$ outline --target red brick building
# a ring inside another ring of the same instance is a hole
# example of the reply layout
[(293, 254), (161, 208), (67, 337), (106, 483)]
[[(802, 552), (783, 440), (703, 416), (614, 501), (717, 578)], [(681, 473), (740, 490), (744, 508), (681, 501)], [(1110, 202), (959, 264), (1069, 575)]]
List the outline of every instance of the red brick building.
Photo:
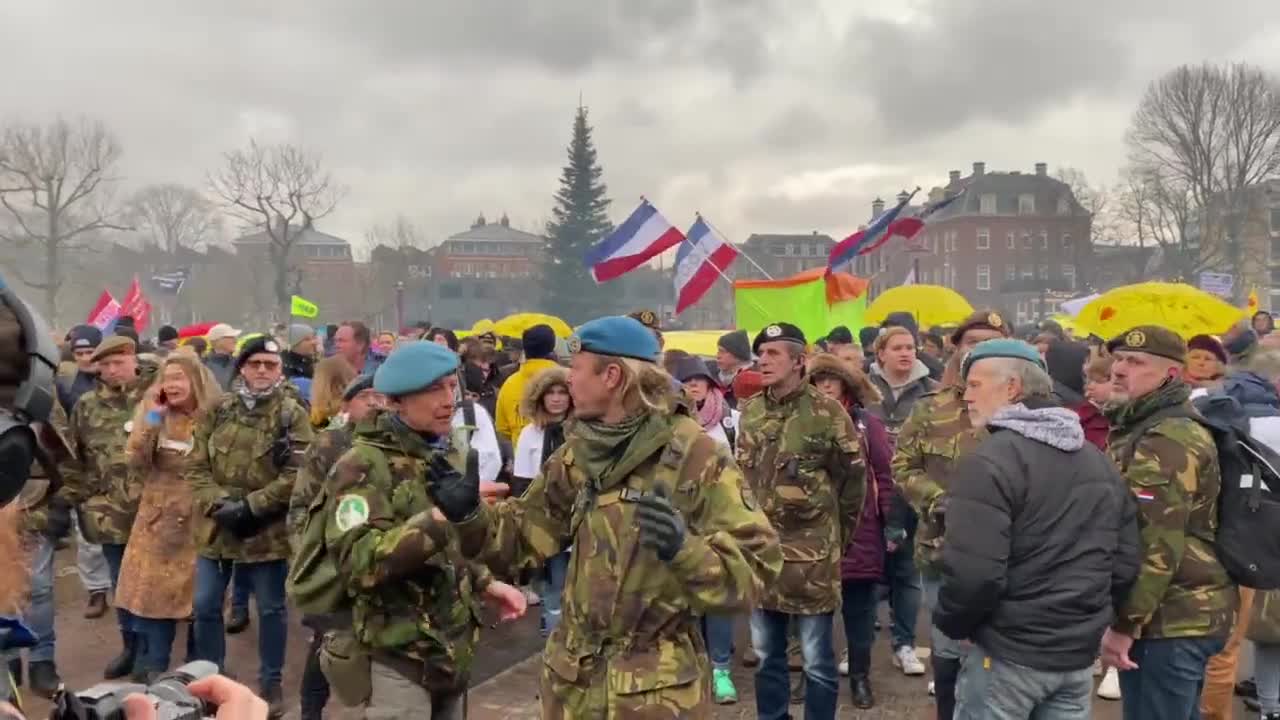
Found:
[[(916, 283), (948, 286), (966, 297), (976, 307), (997, 307), (1009, 312), (1020, 323), (1032, 321), (1056, 312), (1058, 304), (1090, 287), (1092, 217), (1066, 184), (1048, 175), (1046, 163), (1036, 163), (1033, 173), (1009, 172), (987, 172), (983, 162), (974, 162), (972, 174), (963, 178), (960, 171), (951, 170), (947, 186), (933, 189), (927, 199), (930, 204), (964, 191), (964, 197), (936, 214), (910, 244), (895, 240), (854, 262), (854, 274), (872, 279), (872, 297), (888, 288), (903, 284), (913, 269), (917, 269)], [(872, 209), (872, 218), (883, 212), (886, 204), (877, 198)]]

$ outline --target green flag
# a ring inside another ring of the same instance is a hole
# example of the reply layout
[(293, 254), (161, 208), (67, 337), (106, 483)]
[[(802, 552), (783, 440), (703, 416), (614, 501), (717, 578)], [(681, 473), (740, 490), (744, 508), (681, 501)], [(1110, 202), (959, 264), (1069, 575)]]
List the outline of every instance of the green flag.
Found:
[(294, 294), (291, 298), (291, 316), (307, 318), (317, 318), (319, 310), (318, 306), (308, 300)]
[(734, 288), (737, 328), (746, 330), (753, 335), (770, 323), (787, 322), (797, 325), (810, 341), (826, 336), (833, 327), (844, 325), (856, 336), (863, 325), (863, 316), (867, 306), (866, 281), (844, 273), (836, 273), (830, 278), (825, 277), (825, 268), (817, 268), (780, 280), (759, 280), (735, 281)]

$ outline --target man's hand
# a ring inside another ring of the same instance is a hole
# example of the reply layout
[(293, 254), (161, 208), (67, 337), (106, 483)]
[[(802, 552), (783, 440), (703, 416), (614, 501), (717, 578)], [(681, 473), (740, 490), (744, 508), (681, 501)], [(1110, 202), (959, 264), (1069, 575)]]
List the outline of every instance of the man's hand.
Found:
[[(188, 688), (193, 696), (217, 707), (216, 720), (267, 720), (269, 707), (265, 701), (255, 695), (249, 688), (221, 675), (215, 675), (191, 683)], [(141, 694), (133, 693), (124, 699), (124, 712), (126, 720), (158, 720), (157, 712), (150, 699)]]
[(480, 493), (483, 500), (488, 504), (492, 504), (504, 499), (509, 496), (511, 489), (510, 485), (499, 482), (481, 481), (479, 485)]
[(221, 501), (213, 507), (212, 516), (215, 522), (221, 527), (229, 531), (238, 538), (250, 537), (257, 532), (258, 524), (252, 513), (246, 500), (239, 499)]
[(43, 535), (50, 540), (56, 541), (68, 537), (72, 528), (71, 506), (59, 497), (55, 497), (50, 502), (46, 512), (46, 520)]
[(1101, 660), (1104, 666), (1113, 667), (1121, 671), (1135, 670), (1140, 667), (1130, 659), (1129, 654), (1134, 642), (1133, 637), (1108, 628), (1104, 634), (1101, 645)]
[(637, 516), (640, 532), (640, 541), (643, 546), (653, 549), (663, 562), (671, 562), (683, 545), (686, 532), (686, 525), (680, 512), (671, 505), (667, 498), (665, 490), (660, 485), (655, 488), (654, 494), (643, 496), (637, 500)]
[[(450, 522), (459, 523), (469, 518), (478, 509), (481, 496), (479, 478), (470, 472), (465, 475), (453, 468), (445, 455), (439, 454), (433, 460), (428, 469), (428, 489), (440, 511)], [(472, 460), (472, 455), (479, 456), (475, 449), (468, 452), (468, 468), (475, 464)]]
[(483, 592), (485, 602), (496, 609), (502, 622), (509, 622), (518, 619), (524, 615), (527, 609), (527, 600), (523, 592), (509, 584), (495, 580), (489, 583)]

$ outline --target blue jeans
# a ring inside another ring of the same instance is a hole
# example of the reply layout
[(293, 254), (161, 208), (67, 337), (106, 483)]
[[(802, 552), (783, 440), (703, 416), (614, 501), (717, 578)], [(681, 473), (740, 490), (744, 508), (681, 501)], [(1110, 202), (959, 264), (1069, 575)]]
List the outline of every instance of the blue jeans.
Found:
[[(961, 646), (960, 642), (947, 636), (931, 624), (931, 649), (934, 656), (945, 659), (962, 659), (967, 655), (967, 651)], [(936, 578), (924, 578), (923, 583), (923, 597), (926, 608), (931, 618), (932, 610), (936, 607), (942, 579)]]
[(1091, 667), (1065, 672), (1041, 671), (989, 656), (980, 647), (973, 645), (964, 660), (957, 684), (955, 720), (1090, 720), (1093, 680)]
[(794, 615), (768, 610), (754, 610), (751, 617), (751, 633), (753, 648), (760, 661), (756, 674), (756, 695), (757, 715), (760, 720), (777, 720), (788, 717), (790, 688), (787, 653), (789, 623), (794, 621), (801, 645), (806, 679), (804, 709), (805, 720), (832, 720), (835, 716), (838, 699), (837, 671), (833, 639), (833, 613), (817, 615)]
[(144, 618), (135, 616), (134, 624), (139, 634), (145, 638), (143, 654), (139, 662), (139, 667), (146, 672), (162, 673), (168, 670), (171, 658), (171, 649), (176, 633), (177, 620), (167, 619)]
[[(120, 571), (126, 546), (122, 544), (113, 544), (103, 543), (101, 547), (109, 569), (111, 586), (114, 592), (118, 587)], [(126, 637), (136, 631), (133, 625), (133, 615), (128, 611), (117, 606), (115, 609), (118, 623), (122, 637)]]
[(732, 663), (735, 615), (717, 614), (710, 614), (703, 617), (702, 622), (702, 627), (704, 638), (708, 653), (713, 669), (730, 669)]
[(888, 583), (892, 622), (891, 629), (892, 646), (895, 650), (903, 646), (915, 648), (915, 629), (919, 614), (922, 597), (922, 583), (920, 574), (914, 563), (914, 544), (909, 537), (895, 552), (886, 554), (885, 572)]
[(540, 593), (542, 602), (542, 618), (543, 628), (546, 634), (550, 634), (559, 624), (562, 616), (562, 606), (561, 601), (566, 579), (570, 558), (570, 551), (564, 551), (547, 559)]
[(1255, 682), (1257, 689), (1257, 697), (1263, 714), (1280, 712), (1280, 644), (1255, 643)]
[(226, 640), (223, 613), (227, 585), (231, 582), (234, 567), (243, 569), (245, 579), (250, 583), (257, 602), (258, 625), (259, 681), (262, 690), (281, 683), (287, 637), (287, 621), (285, 599), (286, 561), (282, 560), (253, 563), (242, 563), (198, 557), (196, 567), (194, 608), (197, 658), (213, 662), (225, 672)]
[(1119, 672), (1119, 679), (1123, 700), (1123, 720), (1200, 720), (1199, 699), (1203, 688), (1205, 672), (1209, 658), (1222, 650), (1225, 645), (1226, 637), (1212, 638), (1160, 638), (1135, 640), (1129, 654), (1130, 659), (1139, 666), (1138, 670)]
[(240, 564), (236, 564), (233, 571), (231, 606), (233, 610), (238, 610), (242, 611), (247, 615), (250, 594), (252, 583), (245, 576), (245, 571), (242, 570)]
[(28, 662), (53, 662), (55, 658), (56, 631), (55, 633), (54, 572), (53, 561), (55, 549), (53, 542), (41, 535), (32, 537), (33, 546), (31, 556), (30, 600), (27, 610), (23, 616), (24, 621), (37, 637), (39, 643), (28, 651)]

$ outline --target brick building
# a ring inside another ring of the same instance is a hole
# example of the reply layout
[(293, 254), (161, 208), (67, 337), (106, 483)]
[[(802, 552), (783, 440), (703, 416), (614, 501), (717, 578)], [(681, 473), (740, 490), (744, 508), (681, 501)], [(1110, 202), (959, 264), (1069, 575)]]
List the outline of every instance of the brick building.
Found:
[[(291, 244), (288, 259), (290, 268), (289, 281), (291, 291), (317, 303), (324, 317), (358, 317), (357, 307), (352, 304), (349, 290), (357, 281), (350, 243), (342, 238), (320, 231), (308, 223), (300, 226), (290, 226)], [(264, 230), (237, 238), (232, 243), (238, 256), (243, 260), (253, 286), (258, 294), (258, 305), (262, 308), (275, 308), (278, 304), (274, 295), (275, 270), (269, 259), (270, 235)], [(274, 319), (279, 320), (279, 312), (272, 312)]]
[[(971, 175), (963, 177), (958, 169), (950, 172), (947, 186), (932, 189), (926, 200), (932, 204), (964, 190), (965, 197), (935, 214), (911, 243), (893, 241), (854, 261), (853, 273), (872, 280), (871, 296), (905, 282), (913, 268), (918, 269), (916, 282), (948, 286), (965, 296), (972, 305), (1002, 308), (1024, 323), (1056, 312), (1058, 304), (1090, 286), (1092, 216), (1075, 197), (1068, 185), (1048, 175), (1046, 163), (1036, 163), (1033, 173), (986, 171), (985, 163), (975, 161)], [(885, 210), (885, 202), (877, 199), (872, 206), (872, 219)]]
[[(815, 231), (808, 234), (751, 234), (740, 249), (773, 279), (780, 279), (819, 266), (825, 266), (831, 249), (836, 242), (829, 236)], [(744, 256), (736, 261), (734, 267), (735, 279), (765, 279), (764, 275)]]

